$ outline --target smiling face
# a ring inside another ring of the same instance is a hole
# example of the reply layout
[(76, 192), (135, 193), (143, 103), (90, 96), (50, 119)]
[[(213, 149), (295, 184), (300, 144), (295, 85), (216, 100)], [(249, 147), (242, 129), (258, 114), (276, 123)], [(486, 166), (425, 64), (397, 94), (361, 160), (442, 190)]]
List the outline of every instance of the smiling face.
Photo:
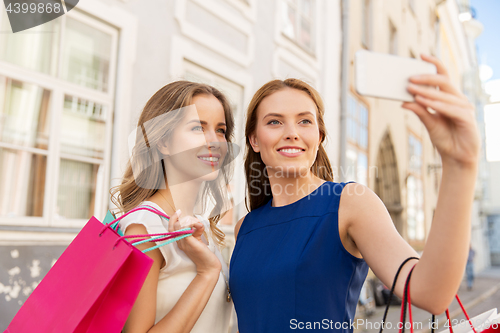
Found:
[(251, 146), (254, 151), (260, 154), (270, 176), (275, 175), (279, 172), (285, 177), (296, 177), (300, 175), (304, 176), (308, 173), (316, 158), (321, 139), (317, 118), (317, 108), (315, 102), (306, 92), (291, 88), (284, 88), (264, 98), (259, 105), (257, 111), (257, 122), (254, 133), (249, 136)]
[(219, 100), (212, 95), (203, 94), (195, 96), (192, 100), (192, 104), (182, 109), (183, 118), (170, 137), (163, 142), (163, 147), (159, 147), (160, 151), (164, 154), (169, 182), (171, 184), (193, 180), (208, 181), (215, 179), (218, 175), (219, 170), (227, 152), (226, 129), (226, 121), (223, 107)]

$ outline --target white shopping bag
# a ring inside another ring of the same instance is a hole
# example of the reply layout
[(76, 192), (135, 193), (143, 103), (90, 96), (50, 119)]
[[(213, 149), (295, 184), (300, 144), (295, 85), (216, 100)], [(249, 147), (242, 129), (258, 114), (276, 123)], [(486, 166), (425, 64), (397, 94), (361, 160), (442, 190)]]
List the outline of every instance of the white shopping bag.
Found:
[[(494, 308), (469, 319), (474, 327), (477, 333), (479, 333), (491, 326), (493, 324), (499, 325), (500, 320), (500, 316), (497, 312), (497, 308)], [(453, 333), (474, 333), (469, 322), (466, 319), (462, 319), (458, 324), (456, 319), (451, 320), (452, 329)], [(446, 329), (438, 333), (450, 333), (449, 321), (446, 326)]]

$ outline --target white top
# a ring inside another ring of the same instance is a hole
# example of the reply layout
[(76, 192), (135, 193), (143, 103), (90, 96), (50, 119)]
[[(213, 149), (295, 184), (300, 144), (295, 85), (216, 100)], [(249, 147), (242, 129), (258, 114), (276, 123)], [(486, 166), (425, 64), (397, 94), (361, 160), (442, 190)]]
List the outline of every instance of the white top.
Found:
[[(160, 270), (158, 284), (155, 324), (163, 318), (175, 305), (188, 286), (196, 276), (196, 266), (193, 262), (183, 251), (179, 249), (176, 242), (174, 242), (159, 248), (166, 262), (165, 266)], [(190, 333), (227, 333), (229, 325), (233, 303), (226, 300), (227, 292), (224, 275), (221, 270), (218, 281), (208, 302), (205, 308)], [(123, 233), (130, 224), (140, 224), (145, 226), (149, 234), (162, 233), (168, 232), (168, 222), (156, 214), (146, 210), (141, 210), (132, 213), (120, 221), (120, 227)], [(211, 240), (208, 246), (211, 251), (216, 254), (219, 259), (227, 277), (227, 265), (222, 259), (219, 251), (216, 247), (210, 228), (209, 221), (201, 216), (195, 216), (204, 224), (206, 233)], [(165, 213), (158, 205), (150, 201), (144, 201), (143, 204), (152, 206)]]

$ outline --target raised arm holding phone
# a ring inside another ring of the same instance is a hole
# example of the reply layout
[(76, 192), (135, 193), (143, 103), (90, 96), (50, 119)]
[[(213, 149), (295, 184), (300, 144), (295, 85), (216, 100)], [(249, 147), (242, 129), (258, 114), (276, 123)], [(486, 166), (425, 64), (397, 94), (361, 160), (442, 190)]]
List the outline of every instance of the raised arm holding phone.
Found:
[[(248, 108), (246, 128), (247, 152), (245, 163), (248, 191), (247, 203), (250, 211), (235, 227), (237, 240), (231, 261), (230, 286), (238, 316), (239, 332), (287, 332), (299, 328), (298, 324), (329, 319), (331, 323), (353, 321), (358, 297), (369, 266), (385, 285), (391, 286), (398, 267), (408, 257), (418, 257), (416, 252), (398, 233), (384, 204), (369, 188), (357, 183), (334, 183), (330, 163), (322, 144), (326, 135), (323, 104), (318, 93), (306, 83), (295, 79), (270, 81), (257, 91)], [(402, 268), (401, 275), (406, 277), (415, 262), (411, 286), (412, 304), (435, 314), (440, 314), (449, 306), (459, 287), (466, 263), (470, 236), (470, 217), (475, 185), (480, 144), (473, 107), (451, 81), (443, 64), (436, 57), (422, 56), (423, 60), (436, 66), (437, 72), (410, 78), (407, 88), (416, 101), (403, 103), (402, 107), (413, 112), (421, 119), (442, 159), (442, 177), (435, 214), (422, 257)], [(403, 294), (404, 279), (400, 279), (394, 291), (399, 297)]]

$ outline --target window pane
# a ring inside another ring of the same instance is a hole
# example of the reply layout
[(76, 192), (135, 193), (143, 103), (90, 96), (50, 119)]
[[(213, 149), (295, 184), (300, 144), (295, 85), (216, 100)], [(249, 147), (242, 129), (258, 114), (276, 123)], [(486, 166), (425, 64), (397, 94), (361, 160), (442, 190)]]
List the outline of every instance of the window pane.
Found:
[(409, 0), (409, 6), (411, 10), (415, 13), (416, 11), (415, 6), (416, 4), (414, 0)]
[(61, 218), (69, 218), (88, 219), (93, 215), (96, 189), (97, 174), (100, 167), (99, 165), (64, 159), (60, 159), (59, 180), (56, 214)]
[(368, 186), (367, 179), (367, 172), (368, 168), (367, 155), (363, 153), (358, 153), (357, 170), (357, 177), (356, 181), (366, 186)]
[(422, 146), (421, 142), (412, 135), (409, 135), (409, 170), (414, 173), (419, 174), (421, 173), (422, 163)]
[(312, 42), (311, 38), (312, 34), (312, 26), (309, 20), (302, 18), (301, 19), (301, 25), (300, 38), (299, 43), (309, 49), (313, 48), (312, 47)]
[(367, 109), (364, 105), (360, 105), (360, 122), (363, 127), (367, 127), (368, 125), (368, 113)]
[(239, 85), (220, 76), (213, 73), (202, 67), (201, 67), (194, 63), (187, 61), (186, 60), (185, 65), (186, 70), (184, 76), (185, 80), (207, 84), (213, 86), (224, 94), (231, 104), (232, 110), (236, 119), (242, 112), (243, 104), (243, 88)]
[(389, 22), (389, 53), (396, 55), (398, 55), (398, 45), (397, 30), (393, 23), (390, 20)]
[(297, 14), (295, 9), (291, 7), (288, 3), (282, 1), (283, 5), (283, 26), (282, 30), (285, 35), (292, 39), (295, 39), (297, 34), (296, 33), (296, 18)]
[(360, 133), (360, 140), (359, 144), (361, 148), (366, 149), (368, 148), (368, 138), (367, 129), (364, 127), (362, 127), (359, 129)]
[(43, 210), (47, 160), (46, 156), (26, 152), (0, 148), (0, 181), (2, 185), (0, 188), (0, 216), (12, 217), (27, 216), (43, 216)]
[(356, 119), (357, 115), (357, 103), (355, 99), (353, 97), (349, 96), (348, 101), (348, 114), (354, 119)]
[(71, 154), (89, 157), (100, 158), (104, 158), (104, 152), (106, 144), (106, 120), (107, 109), (101, 105), (90, 101), (66, 95), (64, 102), (64, 106), (60, 129), (61, 129), (61, 152)]
[(48, 149), (49, 135), (49, 126), (50, 122), (49, 105), (50, 92), (35, 85), (9, 79), (10, 78), (0, 77), (0, 97), (5, 93), (5, 99), (4, 103), (0, 104), (0, 141), (17, 145), (44, 149)]
[(348, 146), (346, 153), (346, 166), (347, 170), (340, 170), (340, 171), (344, 176), (345, 174), (346, 181), (356, 181), (357, 179), (356, 175), (357, 171), (357, 155), (356, 151), (352, 148)]
[(416, 193), (416, 180), (414, 176), (409, 176), (407, 180), (407, 226), (408, 226), (407, 230), (407, 234), (409, 239), (415, 239), (416, 233), (416, 223), (417, 205), (416, 198), (417, 200)]
[(410, 175), (407, 180), (407, 213), (408, 235), (408, 239), (419, 240), (423, 240), (425, 237), (425, 225), (424, 210), (423, 191), (422, 180)]
[(356, 142), (356, 124), (354, 120), (350, 118), (347, 118), (347, 125), (348, 139), (352, 141)]
[(416, 223), (415, 238), (419, 240), (423, 240), (425, 236), (424, 216), (424, 212), (423, 191), (422, 180), (417, 178), (416, 195), (418, 202), (418, 208), (416, 216)]
[(366, 48), (370, 48), (371, 46), (371, 37), (370, 33), (371, 29), (371, 1), (369, 0), (362, 0), (362, 26), (361, 30), (362, 36), (361, 34), (362, 43)]
[(312, 19), (313, 7), (312, 9), (313, 3), (313, 1), (311, 0), (301, 0), (301, 6), (302, 14), (308, 18), (308, 19)]
[(108, 88), (111, 56), (112, 36), (105, 33), (71, 18), (67, 17), (63, 54), (63, 78), (69, 81), (83, 86), (101, 91), (107, 92)]
[[(29, 29), (29, 31), (15, 33), (0, 33), (0, 60), (9, 62), (16, 65), (29, 69), (41, 72), (46, 74), (55, 75), (57, 60), (57, 47), (59, 38), (60, 20), (53, 20), (42, 25)], [(6, 15), (2, 16), (1, 32), (11, 31), (9, 21)]]

